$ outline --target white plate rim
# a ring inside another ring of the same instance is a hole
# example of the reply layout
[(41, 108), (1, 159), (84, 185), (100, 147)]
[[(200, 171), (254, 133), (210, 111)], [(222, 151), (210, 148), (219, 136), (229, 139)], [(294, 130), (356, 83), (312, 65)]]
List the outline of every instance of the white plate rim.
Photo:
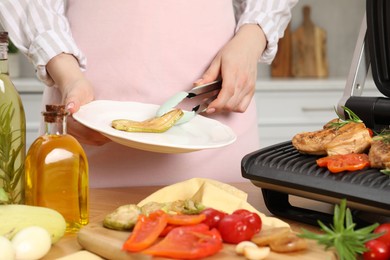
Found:
[[(114, 108), (139, 109), (137, 112), (129, 110), (129, 115), (128, 119), (133, 119), (132, 116), (143, 117), (139, 120), (143, 120), (152, 117), (159, 107), (158, 105), (128, 101), (96, 100), (80, 107), (79, 111), (73, 114), (73, 118), (83, 125), (94, 130), (99, 132), (115, 142), (133, 148), (150, 151), (164, 153), (180, 153), (219, 148), (229, 145), (236, 141), (237, 137), (232, 129), (216, 120), (205, 117), (197, 114), (191, 121), (179, 126), (175, 126), (163, 133), (129, 133), (112, 128), (109, 123), (114, 119), (121, 119), (123, 114), (128, 112), (108, 109), (106, 112), (98, 113), (102, 110), (109, 108)], [(160, 142), (163, 138), (174, 131), (177, 133), (183, 133), (183, 135), (177, 137), (186, 137), (188, 129), (195, 128), (202, 128), (202, 124), (208, 126), (210, 125), (224, 131), (226, 138), (213, 142), (200, 144), (194, 143), (180, 143)], [(103, 115), (102, 119), (108, 121), (103, 124), (98, 123), (97, 119)], [(155, 138), (148, 141), (148, 136)], [(133, 113), (140, 113), (136, 115)], [(103, 118), (109, 116), (110, 118)]]

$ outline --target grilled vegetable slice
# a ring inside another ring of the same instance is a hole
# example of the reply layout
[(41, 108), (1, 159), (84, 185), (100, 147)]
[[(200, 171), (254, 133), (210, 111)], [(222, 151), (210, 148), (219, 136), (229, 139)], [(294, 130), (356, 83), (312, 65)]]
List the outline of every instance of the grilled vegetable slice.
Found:
[(367, 154), (357, 154), (351, 153), (353, 154), (339, 155), (335, 155), (321, 158), (316, 160), (317, 165), (320, 167), (327, 167), (330, 172), (334, 173), (338, 173), (344, 171), (355, 171), (363, 169), (366, 167), (370, 166), (370, 163), (369, 158)]
[(167, 224), (168, 215), (164, 212), (161, 209), (152, 213), (147, 216), (142, 214), (140, 214), (137, 222), (130, 236), (124, 244), (123, 247), (124, 250), (132, 252), (137, 252), (145, 249), (152, 245), (157, 239), (162, 231), (163, 231)]
[(129, 132), (140, 132), (157, 133), (161, 133), (166, 131), (172, 127), (183, 115), (183, 111), (180, 109), (173, 109), (160, 117), (156, 117), (149, 119), (140, 122), (126, 119), (118, 119), (112, 121), (112, 127), (118, 130)]
[(130, 230), (134, 227), (141, 212), (141, 210), (137, 205), (133, 204), (127, 204), (129, 205), (124, 205), (117, 208), (117, 209), (106, 216), (103, 221), (103, 226), (110, 229), (119, 230)]

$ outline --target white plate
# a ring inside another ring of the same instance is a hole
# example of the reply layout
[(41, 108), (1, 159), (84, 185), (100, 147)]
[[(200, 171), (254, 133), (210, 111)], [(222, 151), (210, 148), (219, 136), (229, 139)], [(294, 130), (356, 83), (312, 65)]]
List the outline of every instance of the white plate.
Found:
[(181, 153), (207, 149), (217, 148), (229, 145), (236, 140), (236, 136), (232, 129), (218, 121), (197, 115), (189, 122), (179, 125), (174, 126), (164, 133), (133, 133), (117, 130), (111, 127), (111, 121), (118, 119), (126, 119), (138, 121), (142, 121), (154, 117), (159, 106), (158, 105), (132, 102), (128, 102), (101, 100), (97, 100), (82, 106), (79, 111), (73, 114), (73, 117), (82, 124), (101, 133), (109, 138), (113, 141), (127, 146), (143, 150), (164, 153)]

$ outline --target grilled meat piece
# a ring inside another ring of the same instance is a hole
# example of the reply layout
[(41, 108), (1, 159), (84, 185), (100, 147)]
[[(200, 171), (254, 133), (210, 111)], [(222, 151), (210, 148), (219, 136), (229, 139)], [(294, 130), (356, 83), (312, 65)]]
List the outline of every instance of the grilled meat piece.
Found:
[(321, 155), (327, 155), (327, 153), (325, 145), (335, 138), (336, 134), (336, 129), (332, 128), (327, 129), (319, 130), (311, 132), (304, 132), (296, 134), (292, 139), (292, 143), (295, 148), (302, 153), (306, 154)]
[(299, 133), (293, 137), (292, 142), (293, 146), (302, 153), (317, 155), (333, 155), (355, 153), (361, 153), (365, 151), (370, 147), (372, 140), (369, 132), (363, 123), (350, 122), (340, 127), (336, 127), (333, 123), (337, 123), (339, 119), (335, 119), (327, 123), (324, 127), (324, 129), (312, 132)]
[(332, 141), (325, 145), (328, 156), (335, 155), (340, 155), (354, 153), (362, 153), (366, 151), (370, 148), (372, 140), (369, 132), (363, 123), (353, 123), (353, 122), (345, 125), (337, 130), (335, 138)]
[(387, 169), (385, 168), (390, 168), (390, 145), (388, 142), (378, 139), (380, 140), (373, 140), (370, 150), (368, 155), (371, 167), (376, 168), (382, 168)]

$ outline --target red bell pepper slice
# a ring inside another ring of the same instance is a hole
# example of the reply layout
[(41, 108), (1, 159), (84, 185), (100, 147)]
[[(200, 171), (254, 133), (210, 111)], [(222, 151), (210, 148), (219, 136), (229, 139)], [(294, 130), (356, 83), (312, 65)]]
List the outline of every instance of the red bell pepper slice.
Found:
[(141, 252), (143, 253), (155, 256), (166, 257), (178, 259), (196, 259), (210, 256), (215, 254), (221, 250), (223, 246), (223, 244), (221, 236), (217, 229), (209, 230), (208, 226), (202, 223), (200, 224), (185, 226), (175, 228), (168, 233), (166, 237), (156, 244)]
[(182, 214), (176, 214), (174, 215), (168, 215), (168, 224), (177, 225), (191, 225), (198, 224), (205, 220), (207, 215), (203, 214), (188, 215)]
[(177, 227), (181, 227), (179, 225), (175, 225), (167, 224), (163, 231), (161, 232), (159, 236), (161, 237), (165, 237), (171, 230)]
[(201, 223), (206, 219), (206, 215), (204, 214), (196, 214), (192, 215), (178, 214), (172, 215), (174, 214), (168, 214), (168, 223), (164, 230), (161, 232), (160, 237), (163, 237), (167, 235), (172, 229), (180, 226), (189, 225), (193, 225)]
[(162, 231), (163, 231), (167, 224), (168, 215), (161, 210), (151, 213), (147, 216), (143, 214), (140, 215), (132, 233), (124, 244), (123, 247), (124, 250), (132, 252), (137, 252), (142, 250), (148, 247), (156, 241)]
[(319, 167), (327, 167), (330, 172), (334, 173), (338, 173), (344, 171), (355, 171), (360, 170), (371, 165), (370, 164), (369, 158), (367, 154), (348, 154), (344, 155), (335, 155), (321, 158), (315, 161)]

